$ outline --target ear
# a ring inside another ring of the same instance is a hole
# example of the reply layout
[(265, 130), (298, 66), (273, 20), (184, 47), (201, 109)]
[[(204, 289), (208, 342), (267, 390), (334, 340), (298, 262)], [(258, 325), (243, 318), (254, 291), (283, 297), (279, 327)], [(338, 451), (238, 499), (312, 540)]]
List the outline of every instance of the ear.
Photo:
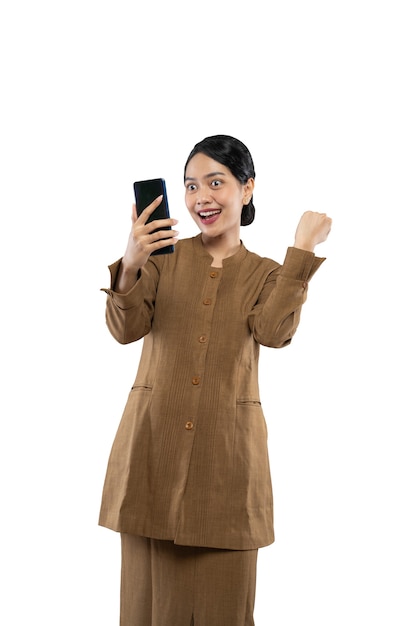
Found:
[(243, 185), (244, 191), (244, 195), (243, 200), (245, 205), (249, 203), (252, 197), (255, 185), (255, 182), (253, 178), (249, 178), (247, 182)]

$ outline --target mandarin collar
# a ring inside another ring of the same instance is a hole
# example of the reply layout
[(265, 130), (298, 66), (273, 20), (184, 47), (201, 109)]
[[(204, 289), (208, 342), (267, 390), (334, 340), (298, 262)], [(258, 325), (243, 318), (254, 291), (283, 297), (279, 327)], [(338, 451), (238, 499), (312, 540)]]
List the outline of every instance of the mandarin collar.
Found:
[[(200, 232), (198, 235), (192, 238), (193, 242), (194, 251), (200, 258), (206, 258), (208, 262), (209, 260), (211, 265), (213, 258), (207, 251), (202, 242), (202, 235)], [(223, 267), (240, 263), (244, 259), (247, 254), (247, 250), (240, 239), (240, 246), (236, 253), (233, 255), (224, 259), (223, 260)]]

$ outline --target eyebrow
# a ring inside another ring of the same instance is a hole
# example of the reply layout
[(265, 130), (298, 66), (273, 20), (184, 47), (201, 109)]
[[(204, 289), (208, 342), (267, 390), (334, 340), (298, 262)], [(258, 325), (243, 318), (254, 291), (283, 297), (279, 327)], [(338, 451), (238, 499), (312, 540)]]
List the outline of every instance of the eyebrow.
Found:
[[(225, 173), (223, 172), (212, 172), (202, 177), (205, 179), (215, 176), (222, 175), (220, 176), (225, 176)], [(198, 179), (191, 177), (185, 177), (184, 181), (194, 181)]]

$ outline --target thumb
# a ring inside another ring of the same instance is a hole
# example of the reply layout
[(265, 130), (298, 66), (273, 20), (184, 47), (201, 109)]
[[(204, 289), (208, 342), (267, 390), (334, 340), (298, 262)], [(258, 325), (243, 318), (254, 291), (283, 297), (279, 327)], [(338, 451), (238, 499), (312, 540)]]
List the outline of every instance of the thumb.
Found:
[(137, 219), (138, 219), (136, 207), (136, 204), (133, 204), (132, 207), (132, 213), (131, 217), (132, 225), (134, 225)]

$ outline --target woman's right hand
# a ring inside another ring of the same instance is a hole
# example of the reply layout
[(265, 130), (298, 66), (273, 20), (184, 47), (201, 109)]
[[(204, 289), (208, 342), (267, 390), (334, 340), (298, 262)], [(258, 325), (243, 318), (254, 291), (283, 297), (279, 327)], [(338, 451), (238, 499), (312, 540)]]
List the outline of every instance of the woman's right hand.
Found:
[(152, 252), (166, 246), (173, 245), (178, 241), (178, 231), (172, 230), (156, 230), (158, 229), (175, 226), (178, 222), (176, 219), (171, 218), (156, 220), (146, 223), (149, 217), (162, 201), (162, 195), (157, 198), (137, 217), (136, 208), (135, 203), (132, 207), (132, 226), (125, 253), (122, 260), (115, 288), (120, 293), (125, 293), (133, 286), (136, 281), (139, 270), (144, 266)]

